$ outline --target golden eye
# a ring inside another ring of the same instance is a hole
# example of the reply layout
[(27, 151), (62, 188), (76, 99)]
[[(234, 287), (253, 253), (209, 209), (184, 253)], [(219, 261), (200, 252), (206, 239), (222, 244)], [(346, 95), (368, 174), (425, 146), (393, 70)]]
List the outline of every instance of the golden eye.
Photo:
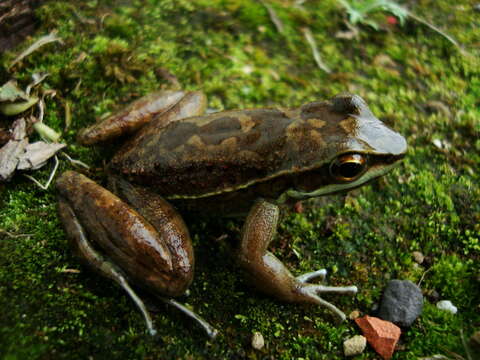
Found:
[(360, 154), (345, 154), (338, 157), (331, 163), (330, 168), (330, 174), (336, 179), (342, 181), (352, 181), (359, 177), (364, 171), (366, 167), (366, 157)]

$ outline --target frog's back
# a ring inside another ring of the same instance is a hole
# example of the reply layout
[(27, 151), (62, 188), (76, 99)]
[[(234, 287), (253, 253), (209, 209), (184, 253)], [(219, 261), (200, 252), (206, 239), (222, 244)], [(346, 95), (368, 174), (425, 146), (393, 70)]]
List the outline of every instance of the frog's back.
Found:
[[(156, 188), (160, 193), (168, 198), (193, 198), (210, 196), (246, 188), (253, 184), (271, 179), (283, 174), (296, 173), (314, 168), (352, 145), (348, 134), (356, 119), (348, 114), (332, 110), (331, 102), (314, 102), (295, 110), (262, 109), (231, 111), (189, 118), (174, 122), (159, 130), (151, 126), (141, 132), (116, 155), (110, 166), (114, 171), (122, 173), (132, 182)], [(349, 120), (349, 124), (341, 120)]]

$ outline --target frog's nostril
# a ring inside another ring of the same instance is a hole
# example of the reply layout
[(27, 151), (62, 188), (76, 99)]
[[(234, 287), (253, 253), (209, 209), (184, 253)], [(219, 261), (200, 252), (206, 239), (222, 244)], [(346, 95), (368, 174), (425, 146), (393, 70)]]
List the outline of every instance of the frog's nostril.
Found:
[(333, 111), (341, 114), (360, 115), (368, 109), (368, 107), (364, 100), (360, 96), (353, 94), (345, 93), (341, 93), (332, 98), (332, 107)]
[(356, 105), (354, 101), (352, 101), (354, 97), (354, 95), (347, 93), (337, 94), (333, 99), (332, 97), (332, 107), (335, 112), (343, 114), (358, 114), (358, 110)]

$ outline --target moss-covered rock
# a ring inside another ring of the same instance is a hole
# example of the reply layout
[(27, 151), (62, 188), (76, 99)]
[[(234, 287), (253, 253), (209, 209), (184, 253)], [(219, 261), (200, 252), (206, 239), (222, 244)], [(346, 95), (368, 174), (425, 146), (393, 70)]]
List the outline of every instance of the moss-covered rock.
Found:
[[(421, 282), (426, 299), (424, 312), (402, 339), (402, 346), (393, 359), (413, 359), (438, 353), (466, 355), (460, 336), (467, 338), (480, 326), (479, 298), (480, 218), (480, 85), (478, 40), (480, 33), (474, 0), (417, 2), (413, 12), (439, 25), (460, 42), (468, 53), (463, 54), (445, 39), (414, 20), (401, 27), (379, 16), (381, 31), (361, 26), (358, 39), (337, 39), (334, 34), (344, 29), (345, 11), (335, 1), (305, 2), (300, 9), (291, 1), (268, 1), (285, 27), (281, 35), (262, 2), (242, 0), (165, 1), (51, 1), (37, 10), (40, 26), (36, 34), (19, 47), (1, 56), (1, 84), (13, 77), (26, 87), (33, 73), (49, 72), (41, 88), (56, 90), (56, 98), (46, 97), (45, 123), (61, 133), (65, 128), (65, 106), (71, 107), (72, 124), (63, 134), (70, 155), (92, 166), (91, 176), (102, 180), (105, 151), (75, 145), (77, 130), (136, 98), (157, 89), (175, 87), (177, 80), (185, 89), (201, 89), (209, 96), (209, 107), (217, 110), (281, 105), (286, 107), (348, 91), (362, 95), (378, 117), (409, 138), (409, 154), (401, 166), (385, 177), (344, 197), (333, 196), (309, 202), (302, 213), (285, 214), (272, 250), (298, 273), (327, 267), (329, 284), (357, 284), (361, 290), (356, 298), (332, 297), (333, 301), (348, 312), (356, 308), (367, 314), (379, 300), (382, 288), (391, 277)], [(189, 296), (181, 299), (223, 332), (215, 342), (210, 342), (180, 314), (160, 304), (154, 320), (160, 334), (154, 338), (148, 337), (140, 314), (118, 287), (86, 270), (70, 252), (56, 214), (54, 189), (43, 191), (17, 173), (13, 181), (0, 187), (0, 357), (7, 359), (79, 358), (206, 359), (215, 358), (342, 359), (342, 341), (360, 332), (351, 321), (335, 326), (332, 316), (321, 308), (279, 303), (250, 289), (229, 257), (226, 243), (215, 241), (222, 233), (235, 240), (242, 222), (213, 219), (208, 223), (188, 220), (197, 252), (196, 277)], [(64, 44), (47, 44), (14, 66), (8, 67), (16, 55), (42, 36), (56, 29)], [(301, 28), (310, 27), (324, 62), (333, 70), (329, 75), (317, 67)], [(437, 297), (451, 300), (460, 310), (455, 316), (438, 310), (434, 305)], [(251, 336), (255, 331), (261, 332), (267, 345), (259, 352), (250, 347)], [(412, 251), (420, 251), (427, 257), (420, 266), (413, 261)], [(33, 174), (44, 182), (51, 171), (48, 167)], [(368, 350), (360, 358), (373, 360), (377, 355)], [(62, 159), (61, 171), (73, 166)]]

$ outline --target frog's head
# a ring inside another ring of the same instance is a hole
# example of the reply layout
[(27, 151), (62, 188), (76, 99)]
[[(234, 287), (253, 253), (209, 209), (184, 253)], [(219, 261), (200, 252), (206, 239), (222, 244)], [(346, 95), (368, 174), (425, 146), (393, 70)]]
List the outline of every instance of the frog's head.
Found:
[(317, 155), (318, 160), (313, 168), (296, 175), (294, 188), (287, 191), (288, 197), (295, 199), (303, 199), (340, 192), (358, 187), (365, 183), (390, 171), (405, 156), (407, 149), (407, 144), (404, 137), (388, 127), (374, 116), (363, 99), (357, 95), (343, 94), (337, 96), (328, 102), (316, 102), (305, 105), (301, 110), (303, 118), (313, 123), (312, 119), (322, 119), (321, 140), (323, 144), (320, 149), (321, 156)]

